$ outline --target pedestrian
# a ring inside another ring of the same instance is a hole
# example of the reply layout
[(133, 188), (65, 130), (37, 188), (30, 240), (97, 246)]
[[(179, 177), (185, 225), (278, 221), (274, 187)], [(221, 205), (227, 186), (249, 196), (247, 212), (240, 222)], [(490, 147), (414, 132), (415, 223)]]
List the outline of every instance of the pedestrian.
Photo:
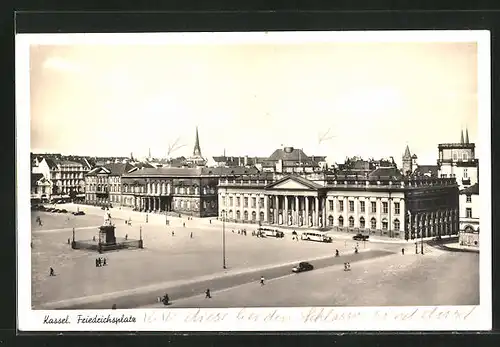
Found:
[(99, 267), (99, 259), (97, 258), (96, 257), (95, 262), (96, 267)]
[(185, 223), (183, 221), (183, 227), (185, 227)]
[(335, 254), (336, 257), (339, 257), (339, 251), (340, 250), (336, 249)]
[(211, 224), (211, 218), (209, 221), (209, 224)]
[(207, 289), (205, 292), (206, 295), (205, 298), (211, 298), (210, 289)]
[(67, 243), (69, 246), (70, 242), (70, 238), (67, 239)]
[(402, 253), (403, 256), (405, 252), (405, 250), (403, 247), (401, 251)]
[(356, 255), (358, 252), (358, 247), (355, 247), (355, 251), (354, 249)]
[(55, 276), (55, 272), (53, 268), (51, 266), (50, 269), (49, 276)]
[(344, 271), (347, 271), (347, 262), (344, 262)]
[(261, 286), (262, 286), (266, 283), (264, 283), (264, 278), (265, 277), (261, 276), (260, 281)]
[(347, 271), (350, 271), (351, 269), (351, 267), (350, 262), (347, 262)]
[(95, 243), (96, 239), (95, 236), (94, 235), (92, 239)]
[(234, 233), (234, 229), (233, 228), (232, 233)]
[(191, 231), (190, 236), (191, 240), (193, 237), (193, 233)]
[(125, 235), (125, 240), (128, 240), (128, 234)]
[(172, 231), (172, 236), (174, 236), (174, 231)]
[(98, 257), (97, 260), (98, 267), (102, 266), (102, 262), (100, 257)]
[(106, 258), (103, 258), (103, 266), (106, 266), (107, 264), (107, 262)]
[(162, 300), (164, 305), (168, 305), (169, 303), (169, 297), (167, 293), (166, 293)]

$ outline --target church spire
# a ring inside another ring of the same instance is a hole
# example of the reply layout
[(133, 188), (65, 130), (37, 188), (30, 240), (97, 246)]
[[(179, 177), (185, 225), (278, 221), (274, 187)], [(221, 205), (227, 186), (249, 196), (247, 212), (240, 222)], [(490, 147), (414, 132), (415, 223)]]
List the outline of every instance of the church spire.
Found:
[(466, 128), (465, 139), (465, 143), (468, 144), (469, 144), (469, 139), (468, 128)]
[(462, 129), (461, 132), (461, 142), (459, 143), (464, 144), (464, 134)]
[(409, 148), (409, 147), (407, 144), (406, 147), (403, 157), (404, 158), (411, 158), (411, 154)]
[(195, 144), (193, 154), (193, 156), (197, 156), (201, 157), (201, 150), (199, 141), (198, 126), (196, 126), (196, 131)]

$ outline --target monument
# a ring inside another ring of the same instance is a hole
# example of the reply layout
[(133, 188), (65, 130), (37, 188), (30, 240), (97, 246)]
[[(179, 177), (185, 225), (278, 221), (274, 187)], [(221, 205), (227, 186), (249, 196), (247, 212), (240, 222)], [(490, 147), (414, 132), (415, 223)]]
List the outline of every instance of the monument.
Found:
[(103, 225), (99, 227), (99, 244), (101, 249), (101, 245), (107, 246), (116, 245), (115, 226), (116, 225), (112, 224), (110, 212), (107, 210), (105, 212)]

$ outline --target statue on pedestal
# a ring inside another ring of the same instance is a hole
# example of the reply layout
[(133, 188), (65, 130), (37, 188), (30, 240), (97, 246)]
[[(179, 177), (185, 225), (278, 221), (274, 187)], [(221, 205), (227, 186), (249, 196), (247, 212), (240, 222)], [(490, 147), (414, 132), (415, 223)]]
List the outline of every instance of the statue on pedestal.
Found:
[(109, 211), (105, 211), (104, 217), (104, 221), (103, 225), (106, 226), (110, 226), (112, 225), (110, 212)]

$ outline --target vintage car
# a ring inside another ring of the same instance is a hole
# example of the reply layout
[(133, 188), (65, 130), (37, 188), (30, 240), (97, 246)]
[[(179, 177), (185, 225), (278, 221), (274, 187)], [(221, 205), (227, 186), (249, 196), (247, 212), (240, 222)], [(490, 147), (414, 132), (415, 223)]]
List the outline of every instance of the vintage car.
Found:
[(359, 233), (354, 236), (353, 235), (353, 240), (360, 241), (367, 241), (369, 239), (369, 235), (364, 235), (360, 233)]
[(314, 269), (313, 265), (307, 262), (300, 262), (297, 266), (292, 269), (292, 272), (297, 273), (301, 272), (310, 271)]

